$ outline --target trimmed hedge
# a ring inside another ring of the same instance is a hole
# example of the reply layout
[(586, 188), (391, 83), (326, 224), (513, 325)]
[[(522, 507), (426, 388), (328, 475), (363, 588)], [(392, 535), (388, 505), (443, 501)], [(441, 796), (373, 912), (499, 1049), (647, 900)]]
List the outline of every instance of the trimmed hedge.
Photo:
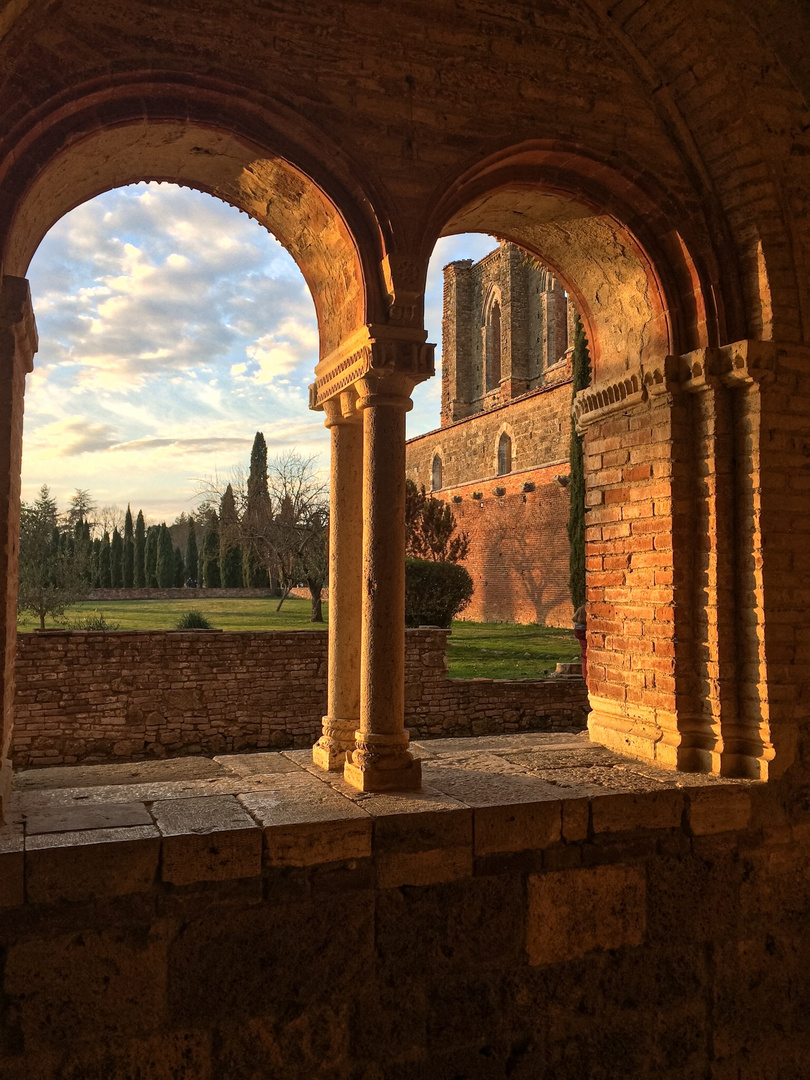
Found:
[(453, 563), (414, 559), (406, 559), (405, 618), (407, 627), (428, 626), (449, 627), (453, 618), (469, 604), (474, 588), (472, 578), (464, 567)]

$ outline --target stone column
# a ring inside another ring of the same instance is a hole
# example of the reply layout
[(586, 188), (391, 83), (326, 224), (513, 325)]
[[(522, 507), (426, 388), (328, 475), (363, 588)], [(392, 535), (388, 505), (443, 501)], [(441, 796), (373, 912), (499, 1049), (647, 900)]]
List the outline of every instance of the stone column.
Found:
[(32, 370), (33, 358), (38, 343), (27, 280), (6, 275), (0, 282), (0, 578), (3, 594), (0, 604), (0, 648), (3, 652), (0, 667), (0, 706), (2, 713), (0, 732), (0, 822), (4, 821), (11, 789), (11, 754), (13, 719), (17, 613), (16, 609), (20, 514), (20, 486), (25, 375)]
[(410, 395), (415, 380), (394, 372), (368, 375), (356, 384), (363, 417), (363, 515), (362, 636), (360, 702), (360, 724), (356, 734), (356, 748), (347, 754), (343, 777), (355, 788), (365, 791), (411, 790), (421, 787), (421, 767), (408, 750), (408, 735), (404, 725), (404, 661), (405, 639), (404, 614), (405, 508), (405, 414), (411, 407)]
[(325, 402), (326, 423), (331, 435), (330, 517), (329, 540), (329, 624), (327, 713), (323, 718), (323, 734), (313, 748), (313, 763), (323, 769), (334, 770), (343, 768), (347, 750), (353, 748), (360, 715), (360, 661), (361, 627), (363, 440), (362, 419), (355, 409), (356, 396), (352, 390)]

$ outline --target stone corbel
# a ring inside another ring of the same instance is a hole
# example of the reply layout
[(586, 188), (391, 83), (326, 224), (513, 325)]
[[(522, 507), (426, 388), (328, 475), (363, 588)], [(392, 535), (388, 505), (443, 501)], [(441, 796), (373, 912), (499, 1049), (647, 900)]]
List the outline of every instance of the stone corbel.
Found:
[(30, 373), (33, 369), (33, 359), (38, 347), (38, 335), (32, 306), (28, 281), (24, 278), (7, 275), (0, 277), (0, 334), (9, 334), (13, 343), (10, 354), (23, 361), (25, 373)]
[(643, 373), (641, 369), (609, 382), (592, 385), (579, 392), (572, 407), (572, 416), (578, 433), (582, 434), (591, 424), (642, 402), (647, 394), (643, 381)]
[(748, 339), (723, 346), (717, 351), (720, 358), (721, 369), (720, 374), (723, 382), (731, 387), (756, 383), (773, 382), (776, 378), (778, 347), (775, 342), (754, 340)]
[(407, 256), (391, 253), (384, 258), (381, 266), (389, 307), (389, 317), (391, 322), (408, 326), (418, 325), (422, 316), (423, 274), (419, 265)]

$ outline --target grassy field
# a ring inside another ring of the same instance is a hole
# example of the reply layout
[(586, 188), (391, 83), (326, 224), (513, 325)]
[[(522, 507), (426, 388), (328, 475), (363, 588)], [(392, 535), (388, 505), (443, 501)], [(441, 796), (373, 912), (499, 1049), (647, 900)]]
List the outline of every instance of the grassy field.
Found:
[[(491, 623), (454, 622), (448, 652), (450, 676), (457, 678), (538, 678), (553, 672), (557, 663), (579, 659), (579, 647), (571, 631), (538, 626)], [(88, 602), (76, 605), (67, 612), (68, 622), (98, 613), (102, 615), (110, 629), (133, 630), (174, 629), (181, 615), (192, 609), (202, 612), (215, 628), (223, 630), (317, 630), (325, 627), (310, 622), (310, 604), (308, 600), (291, 598), (286, 600), (280, 612), (276, 613), (277, 600), (268, 599), (203, 599), (160, 601), (118, 601)], [(31, 617), (18, 623), (18, 629), (23, 632), (35, 630), (37, 624)], [(328, 618), (328, 605), (324, 603), (324, 615)], [(56, 629), (58, 625), (49, 622), (48, 627)]]

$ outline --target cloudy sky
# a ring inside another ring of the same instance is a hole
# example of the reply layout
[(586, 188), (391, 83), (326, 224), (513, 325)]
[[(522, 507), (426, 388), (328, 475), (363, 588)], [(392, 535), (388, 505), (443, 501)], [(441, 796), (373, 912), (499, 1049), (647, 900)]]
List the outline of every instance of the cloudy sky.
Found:
[[(329, 439), (321, 415), (308, 411), (308, 388), (317, 358), (318, 338), (313, 304), (303, 278), (281, 245), (252, 219), (210, 196), (165, 184), (143, 184), (109, 192), (67, 214), (45, 237), (30, 266), (29, 275), (40, 340), (34, 371), (27, 380), (23, 456), (23, 498), (30, 501), (46, 482), (63, 509), (75, 488), (88, 488), (98, 505), (131, 503), (153, 521), (170, 520), (196, 503), (197, 479), (248, 461), (255, 430), (263, 430), (271, 456), (290, 449), (315, 457), (327, 468)], [(456, 258), (479, 258), (494, 247), (493, 239), (478, 235), (441, 240), (434, 253), (429, 274), (426, 319), (430, 340), (441, 343), (441, 266)], [(407, 433), (412, 436), (439, 426), (439, 378), (417, 388)]]

